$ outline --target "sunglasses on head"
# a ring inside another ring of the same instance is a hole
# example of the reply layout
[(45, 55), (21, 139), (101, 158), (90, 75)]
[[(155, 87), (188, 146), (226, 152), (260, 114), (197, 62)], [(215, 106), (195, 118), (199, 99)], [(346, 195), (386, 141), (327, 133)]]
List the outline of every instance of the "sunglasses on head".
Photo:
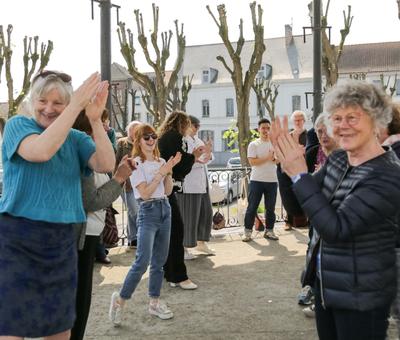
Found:
[(157, 134), (153, 133), (149, 134), (145, 134), (144, 133), (143, 138), (145, 141), (149, 141), (151, 137), (154, 141), (155, 140), (158, 138)]
[(52, 76), (56, 77), (60, 79), (64, 82), (66, 83), (70, 83), (72, 79), (71, 76), (65, 73), (54, 71), (49, 70), (45, 70), (35, 75), (35, 76), (32, 81), (32, 84), (36, 82), (39, 78), (47, 78), (48, 76)]

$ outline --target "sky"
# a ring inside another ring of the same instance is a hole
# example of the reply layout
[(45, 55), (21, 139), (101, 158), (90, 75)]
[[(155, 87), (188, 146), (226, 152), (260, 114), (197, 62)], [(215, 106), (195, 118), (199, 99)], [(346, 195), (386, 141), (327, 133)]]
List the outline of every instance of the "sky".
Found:
[[(94, 21), (91, 17), (91, 0), (1, 0), (0, 24), (5, 27), (9, 24), (13, 24), (12, 42), (15, 50), (12, 63), (12, 67), (17, 89), (22, 80), (22, 55), (23, 47), (22, 40), (25, 35), (31, 36), (38, 35), (41, 42), (53, 41), (54, 49), (47, 68), (61, 70), (72, 75), (73, 85), (77, 86), (93, 72), (100, 70), (100, 10), (97, 3), (94, 4)], [(152, 29), (152, 2), (159, 6), (160, 12), (159, 32), (171, 29), (175, 32), (174, 23), (175, 19), (184, 24), (187, 46), (202, 44), (221, 43), (217, 27), (206, 8), (208, 4), (217, 16), (217, 5), (224, 3), (226, 7), (231, 40), (235, 41), (238, 37), (238, 25), (241, 17), (244, 21), (244, 38), (251, 40), (253, 36), (249, 0), (160, 0), (156, 1), (142, 0), (114, 0), (114, 4), (121, 6), (119, 17), (128, 27), (132, 28), (135, 40), (137, 36), (135, 17), (133, 13), (134, 9), (139, 9), (143, 14), (146, 33)], [(340, 37), (340, 30), (343, 26), (343, 10), (352, 5), (353, 25), (345, 44), (352, 44), (400, 40), (400, 21), (397, 16), (397, 0), (331, 0), (328, 17), (328, 24), (332, 26), (332, 41), (337, 44)], [(284, 35), (284, 24), (293, 24), (293, 34), (297, 35), (302, 34), (302, 26), (310, 26), (307, 5), (311, 0), (266, 0), (257, 2), (263, 7), (263, 19), (265, 38), (279, 37)], [(117, 24), (116, 10), (112, 9), (112, 61), (126, 66), (119, 50), (118, 36), (116, 32)], [(140, 48), (136, 40), (137, 54), (137, 64), (143, 71), (150, 71), (141, 54)], [(3, 70), (0, 86), (0, 100), (6, 99), (6, 88)], [(175, 60), (172, 54), (167, 66), (172, 67)], [(175, 50), (176, 44), (173, 36), (171, 43), (171, 51)]]

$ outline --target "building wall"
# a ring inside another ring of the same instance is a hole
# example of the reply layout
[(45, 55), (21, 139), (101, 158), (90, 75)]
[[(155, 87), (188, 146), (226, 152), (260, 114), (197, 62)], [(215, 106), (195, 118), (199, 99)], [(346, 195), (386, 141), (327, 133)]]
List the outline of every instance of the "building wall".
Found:
[[(237, 116), (237, 110), (235, 92), (232, 83), (216, 84), (206, 84), (193, 86), (189, 96), (187, 107), (187, 112), (199, 118), (201, 122), (200, 131), (205, 130), (213, 131), (214, 139), (214, 152), (216, 157), (215, 164), (225, 164), (228, 158), (235, 156), (230, 152), (224, 150), (223, 132), (233, 126)], [(292, 114), (292, 96), (300, 96), (301, 103), (300, 109), (307, 113), (311, 118), (312, 112), (312, 96), (309, 96), (309, 109), (306, 108), (305, 92), (312, 91), (312, 79), (299, 79), (295, 80), (282, 80), (278, 82), (279, 86), (275, 112), (278, 115)], [(258, 121), (256, 96), (252, 90), (249, 107), (250, 117), (250, 128), (256, 128)], [(234, 101), (234, 117), (226, 117), (226, 99), (231, 97)], [(209, 101), (210, 107), (209, 117), (202, 117), (202, 101), (206, 99)]]

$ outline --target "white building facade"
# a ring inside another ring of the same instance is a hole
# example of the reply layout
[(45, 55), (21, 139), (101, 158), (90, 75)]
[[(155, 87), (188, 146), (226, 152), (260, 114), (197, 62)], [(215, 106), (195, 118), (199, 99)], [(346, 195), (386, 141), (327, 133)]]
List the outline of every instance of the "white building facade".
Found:
[[(214, 146), (215, 164), (225, 166), (227, 159), (236, 155), (231, 152), (227, 140), (223, 138), (224, 132), (234, 126), (237, 116), (237, 111), (235, 91), (230, 75), (223, 65), (215, 58), (221, 54), (230, 66), (230, 59), (223, 44), (187, 46), (185, 50), (185, 59), (180, 73), (180, 77), (193, 75), (192, 86), (186, 106), (187, 113), (200, 119), (201, 125), (199, 135), (203, 140), (212, 139)], [(312, 35), (306, 35), (305, 43), (303, 36), (293, 36), (289, 25), (285, 25), (285, 37), (265, 39), (266, 50), (263, 56), (262, 64), (259, 75), (271, 80), (279, 86), (275, 106), (275, 115), (289, 115), (295, 110), (302, 110), (311, 118), (313, 105), (312, 89), (313, 61)], [(357, 75), (381, 87), (381, 74), (385, 83), (390, 79), (388, 87), (395, 87), (394, 101), (400, 98), (400, 42), (352, 45), (346, 45), (339, 65), (340, 79), (348, 79), (350, 75)], [(146, 113), (146, 109), (141, 99), (141, 93), (138, 86), (133, 83), (132, 88), (138, 89), (134, 103), (135, 112), (134, 118), (147, 123), (152, 123), (152, 116)], [(256, 95), (252, 89), (249, 107), (251, 128), (256, 128), (258, 120)], [(247, 70), (253, 47), (253, 41), (247, 41), (242, 49), (241, 60), (244, 72)], [(399, 79), (394, 82), (396, 73), (399, 73)], [(312, 126), (310, 118), (306, 126)], [(264, 114), (268, 118), (268, 113)]]

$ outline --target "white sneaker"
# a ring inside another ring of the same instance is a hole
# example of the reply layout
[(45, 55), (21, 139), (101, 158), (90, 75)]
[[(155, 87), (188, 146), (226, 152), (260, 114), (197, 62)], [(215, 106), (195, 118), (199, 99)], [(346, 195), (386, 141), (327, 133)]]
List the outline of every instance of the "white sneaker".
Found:
[(181, 289), (188, 290), (193, 290), (198, 288), (198, 286), (190, 280), (188, 278), (188, 280), (181, 282), (177, 283), (169, 282), (170, 287), (180, 287)]
[(207, 243), (203, 242), (205, 243), (199, 243), (195, 249), (200, 252), (202, 252), (209, 255), (214, 255), (216, 254), (214, 249), (210, 248)]
[(313, 304), (303, 309), (303, 312), (305, 316), (311, 318), (315, 318), (315, 305)]
[(245, 229), (244, 236), (242, 239), (243, 242), (249, 242), (253, 239), (251, 237), (252, 233), (252, 230)]
[(156, 304), (149, 303), (149, 313), (158, 317), (163, 320), (171, 319), (174, 315), (173, 313), (167, 306), (164, 302), (160, 301)]
[(192, 260), (196, 258), (196, 256), (194, 255), (185, 248), (184, 253), (184, 260)]
[(123, 306), (117, 303), (117, 301), (119, 297), (119, 292), (113, 292), (113, 293), (111, 297), (111, 301), (109, 311), (109, 317), (110, 321), (114, 324), (115, 328), (121, 325), (123, 310)]

